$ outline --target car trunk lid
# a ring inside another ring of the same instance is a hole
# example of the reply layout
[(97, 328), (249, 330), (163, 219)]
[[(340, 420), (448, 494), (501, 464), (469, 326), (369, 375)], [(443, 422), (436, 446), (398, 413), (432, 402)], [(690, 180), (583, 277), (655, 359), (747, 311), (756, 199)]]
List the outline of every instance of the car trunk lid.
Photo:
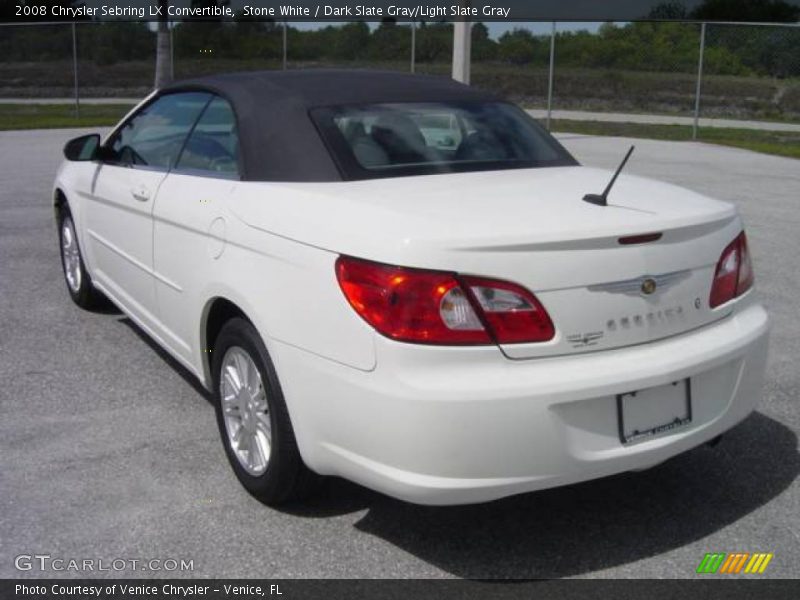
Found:
[[(403, 266), (446, 270), (513, 281), (533, 291), (548, 311), (558, 332), (553, 340), (544, 343), (503, 345), (502, 350), (510, 358), (518, 359), (579, 353), (648, 342), (698, 328), (725, 315), (727, 309), (708, 309), (708, 299), (715, 266), (722, 250), (742, 228), (733, 207), (678, 187), (622, 174), (609, 195), (608, 206), (598, 206), (581, 200), (586, 193), (603, 191), (612, 173), (580, 166), (409, 177), (329, 184), (246, 184), (249, 193), (240, 195), (232, 209), (246, 222), (256, 227), (335, 252)], [(622, 238), (656, 233), (645, 243), (621, 244)]]

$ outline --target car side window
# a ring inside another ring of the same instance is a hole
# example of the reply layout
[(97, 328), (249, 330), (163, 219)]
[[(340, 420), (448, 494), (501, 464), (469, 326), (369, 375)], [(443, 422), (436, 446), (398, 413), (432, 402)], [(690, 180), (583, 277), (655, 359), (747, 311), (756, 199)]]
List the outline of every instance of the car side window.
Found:
[(175, 170), (179, 172), (192, 172), (225, 178), (239, 178), (238, 137), (235, 116), (229, 103), (221, 97), (215, 97), (205, 109), (189, 137), (178, 160)]
[(173, 166), (187, 135), (203, 109), (211, 98), (211, 94), (198, 92), (166, 94), (146, 106), (129, 120), (116, 132), (107, 145), (111, 148), (111, 162), (129, 166), (143, 166), (167, 170)]

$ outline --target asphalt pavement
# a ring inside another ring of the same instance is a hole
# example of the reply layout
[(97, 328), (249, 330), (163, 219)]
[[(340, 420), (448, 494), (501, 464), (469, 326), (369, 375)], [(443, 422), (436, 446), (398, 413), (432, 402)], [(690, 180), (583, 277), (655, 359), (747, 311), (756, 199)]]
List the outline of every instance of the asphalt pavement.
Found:
[[(706, 552), (770, 552), (775, 555), (763, 577), (797, 577), (800, 552), (800, 458), (798, 454), (800, 357), (800, 161), (702, 144), (561, 135), (563, 141), (585, 164), (614, 168), (631, 142), (638, 147), (627, 167), (630, 172), (659, 178), (737, 203), (746, 220), (760, 293), (774, 322), (767, 381), (759, 410), (731, 432), (714, 448), (700, 447), (650, 470), (516, 497), (482, 505), (447, 508), (417, 507), (340, 480), (331, 480), (314, 501), (280, 511), (262, 505), (241, 489), (225, 459), (209, 400), (192, 378), (119, 312), (87, 313), (72, 305), (62, 279), (51, 204), (51, 186), (64, 141), (80, 131), (0, 132), (0, 532), (0, 577), (93, 575), (74, 571), (17, 571), (15, 557), (38, 554), (60, 559), (127, 561), (123, 570), (95, 571), (96, 576), (346, 577), (351, 578), (409, 577), (520, 578), (565, 577), (691, 577)], [(130, 567), (132, 559), (192, 560), (192, 571), (172, 572)]]

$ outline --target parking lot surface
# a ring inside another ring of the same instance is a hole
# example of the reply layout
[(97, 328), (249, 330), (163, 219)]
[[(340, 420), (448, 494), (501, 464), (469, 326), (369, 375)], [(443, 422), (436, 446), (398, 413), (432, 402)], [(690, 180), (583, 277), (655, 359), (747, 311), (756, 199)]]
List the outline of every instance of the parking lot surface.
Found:
[(737, 204), (744, 216), (755, 262), (757, 286), (774, 322), (766, 385), (759, 411), (729, 433), (716, 448), (700, 447), (650, 470), (474, 506), (435, 508), (408, 505), (340, 480), (331, 480), (315, 500), (283, 511), (265, 507), (245, 493), (226, 462), (209, 400), (197, 383), (126, 318), (117, 312), (87, 313), (72, 305), (62, 279), (51, 204), (51, 186), (65, 140), (83, 132), (55, 131), (0, 132), (0, 566), (0, 577), (90, 575), (94, 573), (16, 571), (13, 558), (25, 554), (44, 554), (67, 559), (191, 559), (193, 571), (172, 572), (144, 569), (96, 572), (95, 576), (540, 578), (549, 577), (691, 577), (706, 552), (771, 552), (775, 555), (763, 577), (795, 577), (800, 556), (800, 457), (798, 453), (800, 373), (800, 161), (701, 144), (560, 135), (564, 143), (584, 164), (614, 168), (631, 142), (638, 146), (626, 170), (679, 184)]

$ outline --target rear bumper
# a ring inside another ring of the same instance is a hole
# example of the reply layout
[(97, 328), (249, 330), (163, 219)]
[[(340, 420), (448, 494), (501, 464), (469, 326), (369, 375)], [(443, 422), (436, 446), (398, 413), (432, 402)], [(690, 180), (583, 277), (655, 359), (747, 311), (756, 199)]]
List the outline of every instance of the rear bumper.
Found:
[[(753, 411), (760, 397), (768, 343), (768, 317), (762, 306), (751, 302), (723, 320), (688, 334), (645, 345), (574, 356), (515, 361), (507, 360), (494, 348), (435, 348), (396, 343), (382, 338), (376, 339), (377, 365), (371, 372), (359, 371), (277, 342), (271, 349), (286, 396), (303, 458), (311, 468), (323, 474), (339, 475), (395, 497), (421, 504), (455, 504), (487, 501), (509, 495), (587, 480), (625, 471), (646, 468), (710, 440), (734, 426)], [(615, 395), (662, 385), (691, 377), (693, 402), (691, 424), (627, 446), (620, 443)]]

